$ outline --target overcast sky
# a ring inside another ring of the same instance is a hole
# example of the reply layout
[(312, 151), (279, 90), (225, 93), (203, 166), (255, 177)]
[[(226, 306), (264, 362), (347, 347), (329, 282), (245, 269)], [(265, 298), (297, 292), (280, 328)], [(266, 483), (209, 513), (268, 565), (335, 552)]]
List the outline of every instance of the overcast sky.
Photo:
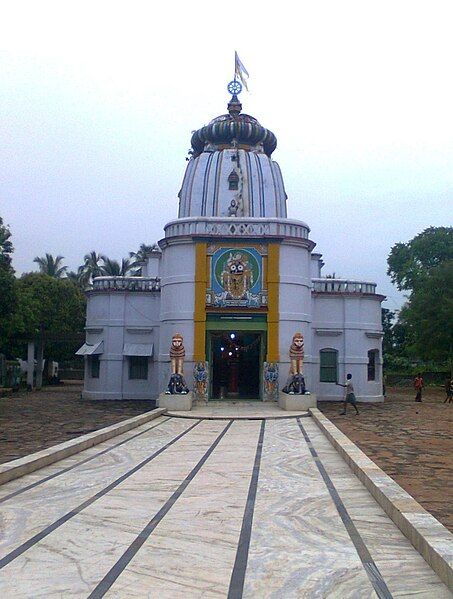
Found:
[(281, 165), (287, 193), (289, 216), (305, 221), (326, 263), (323, 274), (377, 281), (379, 291), (388, 296), (387, 307), (397, 309), (403, 300), (386, 275), (386, 258), (394, 242), (407, 241), (429, 226), (451, 225), (453, 189), (453, 6), (451, 1), (357, 0), (270, 3), (249, 1), (241, 3), (185, 2), (20, 1), (2, 3), (0, 19), (0, 214), (11, 227), (15, 249), (14, 266), (19, 273), (37, 268), (32, 259), (45, 253), (62, 254), (71, 270), (83, 262), (83, 255), (92, 249), (119, 260), (142, 243), (151, 243), (163, 237), (163, 225), (177, 216), (177, 196), (183, 177), (191, 132), (227, 110), (226, 85), (233, 75), (234, 48), (250, 73), (249, 92), (240, 95), (244, 109), (277, 135), (278, 146), (272, 157)]

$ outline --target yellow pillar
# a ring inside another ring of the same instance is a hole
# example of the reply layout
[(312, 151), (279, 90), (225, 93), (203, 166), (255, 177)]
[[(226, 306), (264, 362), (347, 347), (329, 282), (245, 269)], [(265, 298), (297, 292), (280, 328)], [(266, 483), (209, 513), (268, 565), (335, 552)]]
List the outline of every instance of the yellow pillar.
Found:
[(280, 248), (279, 244), (269, 244), (268, 249), (267, 287), (268, 289), (268, 337), (267, 362), (279, 362), (279, 252)]
[(207, 260), (206, 256), (207, 248), (207, 243), (197, 243), (195, 247), (195, 297), (194, 320), (194, 361), (206, 361), (206, 355), (205, 342), (206, 336), (206, 317), (205, 302), (207, 283)]

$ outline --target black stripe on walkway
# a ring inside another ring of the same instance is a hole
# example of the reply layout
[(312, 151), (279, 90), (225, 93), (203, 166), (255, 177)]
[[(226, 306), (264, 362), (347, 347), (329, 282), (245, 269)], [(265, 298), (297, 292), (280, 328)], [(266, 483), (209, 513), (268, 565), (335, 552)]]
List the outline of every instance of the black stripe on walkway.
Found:
[[(166, 515), (202, 467), (217, 446), (232, 424), (233, 420), (230, 421), (196, 465), (162, 507), (148, 523), (128, 548), (89, 595), (87, 599), (98, 599), (104, 596), (137, 553), (158, 525)], [(165, 570), (165, 563), (161, 565)]]
[(57, 472), (47, 476), (37, 481), (8, 494), (3, 497), (0, 497), (0, 503), (2, 503), (50, 480), (58, 476), (66, 473), (94, 459), (103, 455), (140, 436), (159, 426), (171, 419), (168, 416), (166, 419), (140, 432), (135, 434), (120, 442), (93, 455)]
[(332, 481), (327, 472), (299, 418), (298, 417), (297, 422), (319, 471), (333, 500), (337, 510), (363, 564), (365, 570), (376, 593), (380, 599), (392, 599), (392, 595), (389, 590), (384, 580), (360, 534), (353, 522)]
[(182, 433), (178, 435), (157, 451), (103, 489), (60, 518), (11, 552), (0, 559), (0, 569), (4, 567), (21, 555), (37, 543), (75, 516), (98, 500), (146, 465), (185, 435), (202, 421), (199, 420)]
[(244, 514), (235, 561), (230, 581), (228, 593), (228, 599), (239, 599), (242, 597), (248, 558), (252, 528), (254, 511), (262, 452), (266, 420), (262, 419), (260, 433), (258, 441), (253, 470)]

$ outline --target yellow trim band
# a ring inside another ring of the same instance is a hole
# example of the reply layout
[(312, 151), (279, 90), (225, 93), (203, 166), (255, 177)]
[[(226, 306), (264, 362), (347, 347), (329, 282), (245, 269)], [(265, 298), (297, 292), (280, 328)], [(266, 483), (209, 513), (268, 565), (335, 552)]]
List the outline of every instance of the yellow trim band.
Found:
[(268, 331), (267, 362), (279, 362), (279, 260), (280, 248), (279, 244), (268, 244), (268, 262), (267, 277), (268, 299)]
[(207, 281), (207, 243), (197, 243), (195, 246), (195, 295), (194, 318), (194, 361), (206, 361), (206, 312), (205, 308)]

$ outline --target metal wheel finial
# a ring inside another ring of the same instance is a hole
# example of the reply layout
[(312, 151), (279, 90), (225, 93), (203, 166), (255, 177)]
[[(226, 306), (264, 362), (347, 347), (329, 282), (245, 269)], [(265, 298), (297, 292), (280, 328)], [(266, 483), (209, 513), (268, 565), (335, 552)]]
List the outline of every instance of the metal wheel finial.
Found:
[(234, 80), (230, 82), (229, 83), (227, 87), (229, 93), (233, 95), (237, 95), (241, 93), (242, 89), (242, 85), (239, 81), (235, 80)]

